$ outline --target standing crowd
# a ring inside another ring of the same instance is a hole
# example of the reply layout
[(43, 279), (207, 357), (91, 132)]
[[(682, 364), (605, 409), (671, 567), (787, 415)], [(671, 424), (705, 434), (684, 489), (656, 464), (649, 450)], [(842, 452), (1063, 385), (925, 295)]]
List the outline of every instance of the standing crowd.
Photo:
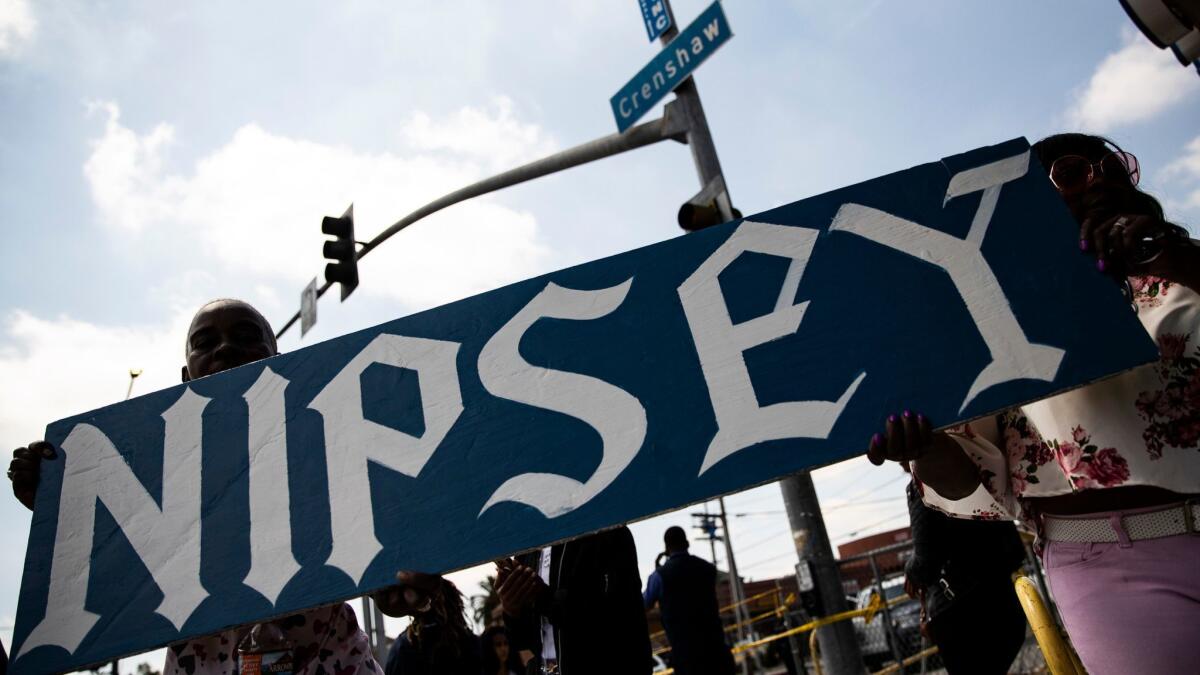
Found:
[[(1038, 142), (1033, 149), (1079, 225), (1079, 252), (1094, 257), (1097, 272), (1112, 278), (1161, 352), (1158, 362), (988, 418), (943, 430), (917, 410), (895, 411), (867, 444), (872, 462), (901, 461), (913, 474), (910, 498), (915, 544), (906, 587), (926, 603), (930, 632), (951, 673), (1005, 673), (1025, 634), (1008, 577), (1020, 561), (1014, 521), (1035, 534), (1049, 585), (1073, 645), (1090, 673), (1189, 673), (1200, 665), (1200, 578), (1195, 574), (1200, 542), (1200, 248), (1182, 228), (1166, 221), (1157, 200), (1137, 188), (1140, 171), (1136, 158), (1100, 137), (1064, 133)], [(632, 535), (624, 526), (495, 562), (502, 621), (477, 638), (465, 623), (462, 596), (451, 582), (440, 577), (401, 571), (397, 585), (374, 594), (385, 614), (414, 617), (380, 668), (348, 604), (315, 608), (275, 621), (176, 644), (168, 649), (164, 673), (236, 674), (244, 658), (290, 658), (290, 671), (309, 675), (382, 671), (394, 674), (650, 673), (651, 659), (646, 609), (659, 604), (678, 674), (730, 675), (734, 667), (716, 609), (714, 568), (687, 552), (687, 539), (677, 527), (666, 532), (666, 561), (650, 576), (643, 594)], [(242, 301), (217, 300), (202, 306), (188, 330), (183, 378), (186, 382), (276, 354), (275, 335), (261, 313)], [(8, 474), (16, 498), (32, 510), (42, 462), (56, 460), (56, 449), (41, 440), (14, 451)], [(1104, 326), (1091, 329), (1098, 344), (1105, 345)], [(1046, 298), (1047, 303), (1070, 304), (1072, 298)]]

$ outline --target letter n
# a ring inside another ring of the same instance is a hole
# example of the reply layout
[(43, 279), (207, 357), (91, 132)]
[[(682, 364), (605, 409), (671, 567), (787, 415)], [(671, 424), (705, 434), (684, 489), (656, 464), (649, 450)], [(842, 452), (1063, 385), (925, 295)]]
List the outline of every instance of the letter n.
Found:
[(200, 582), (201, 462), (202, 433), (201, 416), (210, 399), (197, 395), (189, 387), (163, 415), (165, 429), (161, 505), (152, 497), (105, 434), (91, 424), (77, 424), (61, 444), (64, 466), (46, 612), (21, 645), (16, 658), (39, 646), (57, 645), (73, 653), (101, 616), (84, 608), (90, 576), (97, 501), (104, 504), (165, 597), (155, 611), (169, 621), (178, 631), (208, 594)]

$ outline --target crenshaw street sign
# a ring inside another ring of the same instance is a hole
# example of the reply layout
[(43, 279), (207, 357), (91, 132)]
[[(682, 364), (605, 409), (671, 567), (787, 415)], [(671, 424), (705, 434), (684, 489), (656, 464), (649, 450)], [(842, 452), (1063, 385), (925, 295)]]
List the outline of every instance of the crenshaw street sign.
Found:
[(16, 674), (72, 670), (190, 638), (363, 594), (391, 583), (397, 569), (446, 572), (656, 514), (860, 454), (887, 412), (909, 406), (945, 426), (1084, 384), (1156, 359), (1157, 351), (1116, 286), (1076, 250), (1078, 229), (1022, 138), (943, 159), (640, 249), (548, 274), (289, 353), (53, 423), (45, 432), (60, 458), (44, 463), (31, 530), (11, 653)]
[(729, 26), (718, 0), (702, 12), (698, 18), (680, 32), (673, 40), (609, 100), (619, 131), (625, 131), (662, 99), (690, 76), (693, 71), (732, 36)]

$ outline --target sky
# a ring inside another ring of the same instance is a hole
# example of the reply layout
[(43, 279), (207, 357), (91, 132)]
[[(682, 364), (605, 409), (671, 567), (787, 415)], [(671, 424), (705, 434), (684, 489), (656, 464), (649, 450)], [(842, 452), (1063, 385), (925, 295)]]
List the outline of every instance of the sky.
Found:
[[(130, 368), (142, 369), (135, 395), (178, 383), (186, 323), (207, 299), (236, 296), (255, 304), (278, 327), (296, 311), (302, 287), (322, 270), (320, 220), (354, 204), (358, 238), (366, 239), (428, 201), (488, 175), (616, 131), (607, 99), (658, 51), (646, 38), (636, 0), (403, 2), (345, 1), (160, 3), (0, 0), (0, 289), (0, 447), (11, 449), (42, 436), (46, 423), (123, 398)], [(1197, 230), (1200, 214), (1200, 77), (1137, 34), (1116, 0), (1041, 2), (727, 0), (723, 6), (735, 36), (697, 70), (696, 79), (734, 205), (748, 214), (983, 145), (1068, 130), (1107, 134), (1143, 162), (1143, 186), (1162, 200), (1169, 218)], [(362, 262), (360, 287), (344, 305), (332, 293), (320, 303), (318, 326), (302, 340), (294, 330), (279, 345), (287, 351), (539, 274), (679, 236), (674, 213), (699, 187), (687, 147), (668, 141), (448, 208), (401, 233)], [(834, 544), (905, 524), (902, 472), (857, 458), (813, 473)], [(795, 559), (778, 487), (769, 485), (728, 497), (732, 533), (743, 577), (759, 580), (791, 573)], [(15, 499), (0, 497), (0, 640), (10, 644), (30, 515)], [(695, 507), (634, 524), (643, 578), (650, 572), (666, 525), (690, 523)], [(707, 6), (697, 0), (676, 0), (674, 12), (683, 25)], [(474, 569), (453, 576), (469, 595), (486, 570)]]

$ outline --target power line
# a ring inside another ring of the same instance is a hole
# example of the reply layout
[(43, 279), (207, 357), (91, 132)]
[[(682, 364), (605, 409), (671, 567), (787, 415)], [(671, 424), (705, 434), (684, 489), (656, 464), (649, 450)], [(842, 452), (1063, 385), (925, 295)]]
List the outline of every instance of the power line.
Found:
[(765, 543), (773, 541), (777, 541), (779, 537), (790, 531), (790, 527), (786, 527), (782, 530), (776, 531), (772, 533), (772, 534), (746, 546), (739, 547), (738, 552), (743, 553)]
[(906, 512), (893, 515), (881, 520), (864, 526), (860, 526), (859, 528), (839, 537), (841, 539), (858, 536), (862, 532), (878, 525), (882, 524), (901, 518), (907, 518), (909, 514)]
[(869, 500), (854, 500), (846, 503), (823, 507), (822, 511), (830, 511), (845, 508), (870, 505), (878, 504), (897, 501), (906, 500), (907, 496), (901, 496), (897, 497), (892, 497)]
[(883, 482), (868, 489), (864, 494), (864, 496), (870, 496), (870, 494), (878, 490), (901, 480), (906, 480), (910, 478), (909, 474), (905, 473), (899, 475), (891, 478)]

